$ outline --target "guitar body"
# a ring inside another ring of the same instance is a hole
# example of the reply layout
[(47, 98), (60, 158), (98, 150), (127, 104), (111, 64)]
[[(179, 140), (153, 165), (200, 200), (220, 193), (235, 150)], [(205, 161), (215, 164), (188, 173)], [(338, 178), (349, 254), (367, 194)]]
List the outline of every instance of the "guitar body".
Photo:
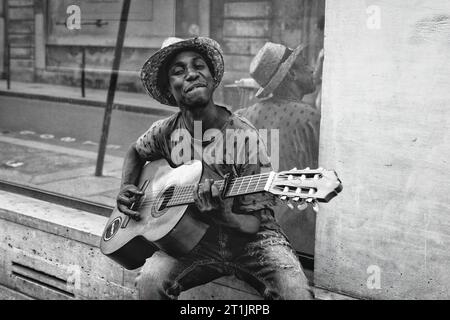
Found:
[(101, 252), (128, 269), (135, 269), (141, 267), (148, 257), (152, 256), (154, 252), (161, 250), (175, 257), (190, 252), (202, 238), (208, 229), (208, 225), (193, 218), (188, 205), (165, 208), (165, 205), (172, 196), (170, 192), (172, 186), (185, 186), (199, 183), (202, 177), (202, 162), (194, 161), (174, 169), (164, 159), (147, 164), (143, 169), (140, 179), (139, 187), (149, 180), (144, 196), (140, 199), (137, 209), (141, 217), (140, 222), (130, 219), (116, 208), (112, 212), (104, 231), (100, 245)]

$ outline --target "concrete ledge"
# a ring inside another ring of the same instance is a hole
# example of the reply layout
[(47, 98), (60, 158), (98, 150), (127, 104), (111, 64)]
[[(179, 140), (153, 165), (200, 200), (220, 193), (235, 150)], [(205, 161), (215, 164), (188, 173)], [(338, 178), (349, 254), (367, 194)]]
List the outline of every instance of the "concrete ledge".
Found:
[(98, 247), (103, 228), (107, 221), (106, 217), (90, 214), (82, 211), (48, 203), (48, 202), (38, 200), (2, 191), (0, 191), (0, 219), (2, 219), (28, 227), (41, 230), (42, 231), (78, 241), (96, 247)]
[[(0, 191), (0, 285), (8, 288), (0, 290), (0, 295), (21, 299), (27, 298), (46, 299), (135, 299), (139, 296), (133, 282), (139, 270), (127, 271), (102, 254), (99, 249), (100, 238), (107, 218), (100, 216), (11, 193)], [(208, 299), (244, 300), (261, 299), (253, 288), (243, 282), (232, 277), (222, 277), (214, 282), (183, 292), (179, 299), (185, 300)]]
[(16, 291), (0, 285), (0, 300), (32, 300), (34, 299), (26, 295), (20, 293)]
[(341, 293), (330, 291), (322, 288), (314, 287), (313, 289), (314, 295), (316, 300), (361, 300)]

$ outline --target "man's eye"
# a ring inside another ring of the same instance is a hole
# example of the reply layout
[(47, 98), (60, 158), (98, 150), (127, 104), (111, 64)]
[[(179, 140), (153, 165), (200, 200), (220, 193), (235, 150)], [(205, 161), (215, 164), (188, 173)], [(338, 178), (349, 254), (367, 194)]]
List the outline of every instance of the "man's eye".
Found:
[(200, 63), (201, 64), (196, 64), (195, 67), (197, 69), (202, 69), (206, 66), (205, 65)]
[(175, 75), (179, 75), (183, 73), (184, 71), (184, 69), (180, 67), (176, 68), (175, 68), (172, 70), (172, 74)]

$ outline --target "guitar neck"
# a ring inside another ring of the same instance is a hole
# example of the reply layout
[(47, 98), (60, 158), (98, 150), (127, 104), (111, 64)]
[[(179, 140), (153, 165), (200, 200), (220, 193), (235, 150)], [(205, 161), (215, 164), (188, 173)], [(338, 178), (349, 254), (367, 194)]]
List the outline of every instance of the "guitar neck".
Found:
[[(231, 179), (226, 187), (225, 198), (233, 197), (261, 192), (265, 191), (266, 184), (267, 184), (272, 176), (270, 173), (241, 177)], [(186, 186), (177, 186), (170, 192), (174, 192), (167, 203), (167, 207), (185, 205), (193, 204), (194, 202), (193, 193), (195, 185), (188, 185)], [(214, 185), (216, 185), (221, 193), (222, 193), (225, 186), (225, 180), (221, 180), (217, 181), (214, 181)], [(204, 184), (199, 184), (200, 189)]]

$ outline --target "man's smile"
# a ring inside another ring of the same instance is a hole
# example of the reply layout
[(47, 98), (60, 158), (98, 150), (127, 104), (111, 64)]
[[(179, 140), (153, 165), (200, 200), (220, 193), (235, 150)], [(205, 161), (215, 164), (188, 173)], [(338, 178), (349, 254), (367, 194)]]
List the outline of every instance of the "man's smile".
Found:
[(203, 88), (207, 87), (207, 85), (203, 83), (196, 83), (188, 87), (183, 91), (186, 93), (187, 93), (197, 88)]

